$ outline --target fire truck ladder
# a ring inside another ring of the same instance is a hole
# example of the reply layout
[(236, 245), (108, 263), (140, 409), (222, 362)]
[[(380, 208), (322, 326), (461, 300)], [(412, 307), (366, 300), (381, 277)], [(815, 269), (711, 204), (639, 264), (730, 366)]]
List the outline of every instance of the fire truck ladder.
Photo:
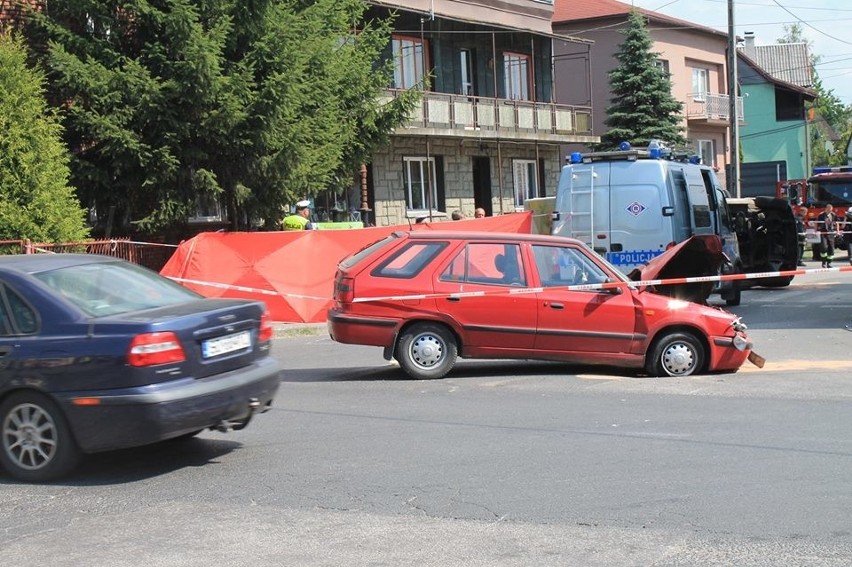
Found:
[(594, 249), (594, 181), (596, 177), (594, 166), (581, 169), (576, 167), (572, 172), (572, 176), (569, 188), (570, 206), (570, 236), (584, 242)]

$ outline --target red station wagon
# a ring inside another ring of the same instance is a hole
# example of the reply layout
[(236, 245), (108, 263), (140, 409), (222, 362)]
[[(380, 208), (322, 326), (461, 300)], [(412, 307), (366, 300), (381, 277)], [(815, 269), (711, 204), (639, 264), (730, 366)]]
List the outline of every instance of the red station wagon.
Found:
[[(638, 286), (584, 244), (576, 239), (534, 235), (458, 232), (412, 231), (395, 233), (340, 261), (334, 283), (334, 304), (327, 314), (331, 339), (342, 343), (381, 346), (387, 359), (395, 358), (406, 373), (419, 380), (444, 377), (459, 358), (538, 359), (639, 368), (654, 376), (683, 376), (707, 372), (735, 372), (753, 354), (740, 318), (720, 308), (682, 299), (665, 286)], [(713, 268), (699, 252), (710, 249), (703, 240), (690, 241), (692, 248), (667, 252), (654, 263), (653, 275), (663, 274), (669, 252), (680, 252), (682, 256), (711, 275)], [(712, 283), (703, 286), (709, 293)]]

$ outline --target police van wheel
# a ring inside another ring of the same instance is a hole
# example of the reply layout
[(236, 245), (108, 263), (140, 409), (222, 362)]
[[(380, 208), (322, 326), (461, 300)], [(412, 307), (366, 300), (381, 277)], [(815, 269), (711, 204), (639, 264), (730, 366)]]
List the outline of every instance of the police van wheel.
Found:
[(741, 295), (742, 291), (741, 287), (738, 282), (732, 282), (731, 288), (723, 297), (725, 300), (727, 306), (736, 306), (740, 305), (741, 301)]
[(650, 350), (650, 354), (646, 358), (646, 371), (651, 375), (660, 377), (665, 376), (679, 377), (691, 375), (702, 371), (705, 362), (705, 349), (699, 340), (694, 335), (687, 333), (675, 332), (664, 335), (657, 339)]

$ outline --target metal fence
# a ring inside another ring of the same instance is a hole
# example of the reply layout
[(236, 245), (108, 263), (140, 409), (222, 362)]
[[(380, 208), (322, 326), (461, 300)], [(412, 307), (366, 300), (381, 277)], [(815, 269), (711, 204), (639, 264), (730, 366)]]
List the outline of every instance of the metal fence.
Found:
[(0, 241), (0, 254), (78, 253), (99, 254), (123, 259), (159, 272), (175, 251), (178, 246), (163, 244), (132, 241), (126, 238), (119, 239), (97, 240), (90, 241), (67, 243), (34, 243), (28, 240), (12, 240)]

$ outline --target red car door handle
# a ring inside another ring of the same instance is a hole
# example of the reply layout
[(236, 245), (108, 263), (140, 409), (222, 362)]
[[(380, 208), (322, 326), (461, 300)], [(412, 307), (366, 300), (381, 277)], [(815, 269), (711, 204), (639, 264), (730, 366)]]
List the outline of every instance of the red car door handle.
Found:
[(550, 304), (550, 307), (553, 309), (564, 309), (564, 304), (554, 302)]
[(459, 302), (461, 298), (459, 297), (447, 297), (447, 301), (458, 302)]

